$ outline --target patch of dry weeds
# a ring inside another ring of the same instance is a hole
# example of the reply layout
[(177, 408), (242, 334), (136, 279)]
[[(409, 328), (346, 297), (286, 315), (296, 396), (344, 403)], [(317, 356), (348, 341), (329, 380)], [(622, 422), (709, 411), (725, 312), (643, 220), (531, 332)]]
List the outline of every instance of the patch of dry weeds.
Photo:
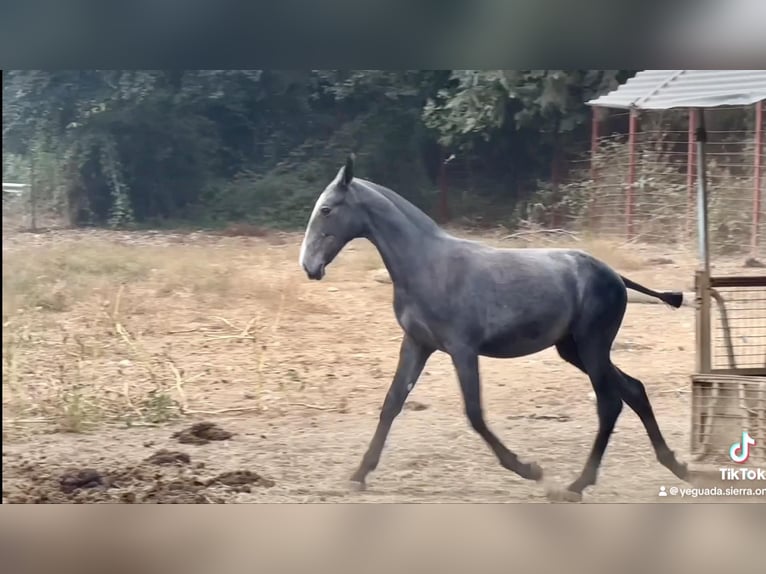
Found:
[[(240, 373), (250, 381), (249, 395), (255, 399), (241, 409), (261, 410), (265, 394), (274, 399), (283, 384), (272, 382), (273, 357), (284, 316), (308, 316), (330, 312), (329, 308), (313, 298), (304, 298), (294, 275), (285, 270), (285, 250), (251, 237), (188, 240), (152, 238), (152, 242), (128, 244), (83, 235), (84, 239), (63, 241), (38, 236), (29, 244), (4, 252), (3, 281), (3, 389), (3, 407), (8, 423), (46, 422), (59, 431), (84, 432), (105, 421), (119, 421), (132, 425), (157, 425), (193, 413), (216, 413), (207, 400), (216, 398), (209, 388), (230, 387), (231, 373)], [(192, 397), (187, 396), (187, 387), (193, 387)]]

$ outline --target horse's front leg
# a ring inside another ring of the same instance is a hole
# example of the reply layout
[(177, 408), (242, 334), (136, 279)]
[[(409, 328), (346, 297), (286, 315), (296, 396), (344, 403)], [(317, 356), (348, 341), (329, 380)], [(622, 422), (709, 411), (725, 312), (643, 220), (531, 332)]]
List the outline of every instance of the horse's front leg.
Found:
[(543, 470), (539, 465), (533, 462), (525, 463), (521, 462), (515, 453), (509, 450), (488, 427), (485, 421), (482, 409), (479, 369), (479, 357), (473, 350), (449, 351), (459, 380), (464, 400), (466, 414), (472, 427), (484, 440), (492, 450), (502, 466), (528, 480), (541, 481), (543, 474)]
[(400, 350), (398, 365), (381, 410), (378, 424), (373, 437), (357, 471), (353, 475), (351, 479), (361, 490), (365, 487), (365, 480), (368, 473), (376, 468), (385, 442), (395, 417), (400, 413), (407, 397), (417, 381), (428, 359), (433, 354), (434, 349), (423, 345), (412, 339), (409, 335), (405, 334)]

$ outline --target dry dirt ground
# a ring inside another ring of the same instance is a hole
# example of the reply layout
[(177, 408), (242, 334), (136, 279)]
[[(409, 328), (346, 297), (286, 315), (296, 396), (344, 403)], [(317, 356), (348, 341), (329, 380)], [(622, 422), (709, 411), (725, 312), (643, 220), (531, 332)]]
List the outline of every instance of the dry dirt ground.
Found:
[[(308, 282), (297, 264), (300, 235), (231, 236), (226, 234), (81, 231), (59, 231), (39, 234), (17, 233), (3, 237), (3, 500), (11, 502), (103, 501), (152, 502), (545, 502), (543, 489), (504, 470), (467, 423), (453, 370), (446, 355), (434, 355), (390, 434), (379, 468), (370, 475), (366, 492), (350, 491), (347, 481), (367, 446), (396, 362), (401, 333), (393, 314), (391, 285), (378, 280), (381, 260), (368, 242), (353, 242), (337, 259), (322, 282)], [(589, 381), (550, 350), (517, 360), (481, 360), (485, 413), (490, 426), (522, 459), (538, 461), (549, 480), (564, 485), (577, 476), (587, 455), (598, 424)], [(683, 459), (688, 459), (690, 416), (689, 376), (694, 368), (694, 312), (690, 306), (675, 311), (661, 304), (630, 304), (612, 355), (617, 365), (644, 381), (666, 439)], [(657, 502), (659, 487), (680, 483), (656, 461), (639, 419), (626, 407), (608, 449), (597, 485), (585, 492), (586, 502)], [(658, 289), (692, 289), (694, 258), (662, 249), (589, 241), (581, 245), (634, 279)], [(505, 243), (496, 235), (483, 238), (497, 244)]]

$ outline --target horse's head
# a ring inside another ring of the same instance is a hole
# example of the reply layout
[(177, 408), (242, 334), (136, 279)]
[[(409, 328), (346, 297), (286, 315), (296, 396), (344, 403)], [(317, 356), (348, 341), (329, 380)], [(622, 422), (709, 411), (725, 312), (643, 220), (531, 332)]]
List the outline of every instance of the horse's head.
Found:
[(326, 188), (317, 200), (307, 225), (300, 251), (299, 263), (310, 279), (321, 280), (325, 273), (325, 269), (349, 241), (362, 235), (364, 224), (364, 218), (357, 206), (353, 192), (353, 171), (354, 157), (352, 153), (339, 171), (336, 177)]

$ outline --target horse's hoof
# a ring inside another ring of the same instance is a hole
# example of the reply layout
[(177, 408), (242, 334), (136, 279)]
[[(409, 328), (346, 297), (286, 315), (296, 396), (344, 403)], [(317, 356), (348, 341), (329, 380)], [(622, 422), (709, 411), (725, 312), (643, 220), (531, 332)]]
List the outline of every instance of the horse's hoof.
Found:
[(356, 492), (362, 492), (366, 490), (366, 485), (365, 481), (361, 480), (355, 480), (353, 479), (349, 481), (349, 487), (351, 491)]
[(567, 489), (553, 487), (546, 490), (546, 496), (550, 502), (582, 502), (582, 493), (575, 492)]
[(534, 462), (528, 464), (528, 469), (526, 479), (533, 480), (537, 482), (541, 482), (543, 478), (543, 470), (541, 466)]

